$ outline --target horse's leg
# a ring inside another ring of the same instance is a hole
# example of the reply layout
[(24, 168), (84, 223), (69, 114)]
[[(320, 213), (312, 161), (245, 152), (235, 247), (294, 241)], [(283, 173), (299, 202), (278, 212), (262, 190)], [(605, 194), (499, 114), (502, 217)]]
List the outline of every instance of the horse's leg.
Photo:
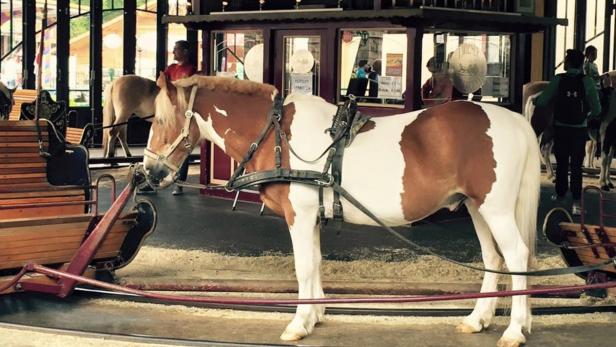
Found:
[[(320, 264), (321, 260), (319, 227), (316, 223), (316, 218), (318, 210), (317, 206), (299, 209), (295, 209), (295, 215), (293, 223), (290, 227), (290, 231), (293, 247), (295, 267), (298, 284), (298, 297), (301, 299), (324, 297), (321, 286), (320, 271)], [(298, 305), (295, 316), (285, 329), (280, 338), (287, 341), (298, 340), (310, 334), (315, 326), (323, 317), (324, 309), (323, 305)]]
[[(523, 272), (528, 270), (528, 262), (530, 251), (519, 231), (513, 211), (507, 213), (504, 209), (487, 208), (485, 202), (479, 210), (488, 225), (497, 244), (505, 260), (506, 265), (509, 271), (518, 272)], [(503, 334), (497, 345), (499, 347), (517, 347), (526, 342), (526, 339), (522, 331), (525, 327), (530, 333), (531, 323), (530, 306), (528, 300), (528, 296), (512, 296), (511, 320), (508, 327)], [(527, 276), (512, 276), (512, 290), (523, 290), (527, 289)]]
[(601, 155), (601, 164), (599, 181), (599, 185), (600, 185), (602, 190), (609, 191), (610, 189), (608, 184), (609, 168), (609, 152), (613, 152), (610, 148), (606, 153), (606, 148), (602, 148)]
[[(468, 211), (472, 218), (473, 224), (481, 246), (482, 256), (485, 267), (489, 269), (500, 269), (503, 261), (502, 257), (499, 254), (489, 228), (484, 219), (475, 207), (470, 204), (466, 204)], [(474, 333), (479, 332), (484, 328), (488, 327), (495, 312), (497, 302), (497, 298), (482, 298), (477, 300), (475, 307), (471, 314), (464, 318), (463, 322), (457, 326), (456, 331), (464, 333)], [(498, 278), (498, 274), (485, 272), (481, 288), (481, 292), (493, 292), (497, 290)]]
[(610, 171), (614, 153), (614, 146), (610, 146), (609, 154), (608, 155), (608, 159), (605, 165), (605, 173), (607, 181), (607, 185), (610, 189), (614, 188), (614, 186), (612, 182)]
[(117, 137), (122, 147), (125, 154), (125, 157), (130, 157), (132, 156), (127, 142), (127, 125), (123, 125), (119, 130), (118, 136)]
[(586, 164), (585, 166), (589, 168), (594, 168), (594, 158), (596, 147), (596, 141), (591, 139), (591, 140), (587, 142), (586, 147)]
[(549, 142), (541, 145), (540, 149), (541, 149), (542, 158), (548, 175), (548, 179), (553, 179), (555, 176), (554, 170), (551, 163), (551, 159), (550, 157), (552, 150), (553, 145), (553, 141)]
[(116, 147), (116, 137), (110, 132), (109, 132), (106, 143), (107, 143), (107, 149), (105, 157), (107, 158), (111, 158), (115, 157)]

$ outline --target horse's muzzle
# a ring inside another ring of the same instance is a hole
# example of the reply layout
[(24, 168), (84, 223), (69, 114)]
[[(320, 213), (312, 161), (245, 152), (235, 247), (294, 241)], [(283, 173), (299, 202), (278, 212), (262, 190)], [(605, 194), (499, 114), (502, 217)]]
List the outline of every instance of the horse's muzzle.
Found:
[(169, 170), (166, 166), (158, 162), (151, 162), (146, 161), (144, 164), (145, 172), (149, 183), (156, 188), (165, 188), (170, 185), (174, 182), (175, 174)]

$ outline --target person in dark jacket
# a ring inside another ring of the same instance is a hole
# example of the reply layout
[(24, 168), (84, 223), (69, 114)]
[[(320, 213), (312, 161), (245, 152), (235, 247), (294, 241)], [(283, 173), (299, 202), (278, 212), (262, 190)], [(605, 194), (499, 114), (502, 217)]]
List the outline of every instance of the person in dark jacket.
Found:
[[(551, 199), (563, 203), (567, 192), (570, 188), (573, 197), (572, 214), (577, 215), (582, 214), (580, 202), (582, 187), (582, 165), (585, 153), (585, 144), (587, 137), (587, 126), (589, 119), (596, 120), (601, 112), (601, 108), (595, 84), (592, 78), (583, 74), (584, 54), (579, 50), (569, 49), (566, 54), (564, 63), (566, 72), (556, 75), (550, 82), (542, 94), (533, 101), (536, 106), (544, 107), (554, 101), (554, 153), (557, 165), (556, 174), (555, 193)], [(568, 181), (569, 167), (571, 171), (570, 185)]]

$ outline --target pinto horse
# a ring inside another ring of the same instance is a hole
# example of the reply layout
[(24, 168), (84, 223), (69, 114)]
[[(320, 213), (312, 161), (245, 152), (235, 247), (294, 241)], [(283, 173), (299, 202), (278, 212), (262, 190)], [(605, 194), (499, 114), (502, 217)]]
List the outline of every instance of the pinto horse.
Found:
[[(529, 262), (533, 259), (540, 180), (540, 163), (539, 150), (533, 130), (521, 116), (497, 105), (457, 101), (423, 110), (394, 116), (374, 118), (363, 126), (351, 145), (346, 149), (342, 166), (342, 187), (388, 225), (399, 226), (421, 219), (444, 207), (453, 209), (464, 203), (468, 208), (479, 239), (486, 268), (499, 269), (505, 263), (509, 271), (527, 271)], [(269, 115), (278, 91), (271, 85), (225, 78), (197, 76), (171, 83), (162, 74), (156, 83), (162, 89), (156, 99), (156, 114), (150, 132), (144, 163), (145, 173), (153, 186), (163, 188), (172, 184), (177, 175), (178, 168), (194, 146), (206, 140), (211, 141), (239, 162), (271, 119)], [(332, 142), (324, 130), (330, 127), (337, 108), (317, 96), (291, 94), (285, 101), (279, 126), (287, 139), (278, 148), (273, 130), (267, 134), (246, 166), (247, 173), (275, 168), (276, 151), (282, 152), (282, 168), (322, 171), (325, 157), (314, 162), (302, 161), (299, 157), (314, 159)], [(277, 182), (260, 185), (260, 196), (268, 207), (286, 220), (291, 236), (300, 298), (324, 298), (320, 270), (321, 262), (318, 191), (318, 187), (291, 182)], [(526, 295), (512, 298), (511, 322), (499, 342), (499, 346), (518, 346), (526, 341), (522, 330), (531, 328), (530, 306)], [(280, 337), (284, 340), (297, 340), (307, 336), (324, 317), (324, 305), (299, 305), (295, 316)], [(478, 300), (473, 311), (457, 328), (460, 333), (480, 332), (490, 324), (496, 308), (496, 298), (483, 298)], [(376, 223), (343, 197), (344, 220), (349, 223), (375, 225)], [(481, 292), (497, 291), (497, 274), (485, 272)], [(327, 219), (332, 217), (333, 189), (325, 187), (324, 198)], [(527, 289), (527, 276), (515, 275), (512, 289)], [(187, 101), (194, 92), (194, 103)]]
[(154, 114), (154, 102), (159, 90), (155, 82), (149, 79), (134, 75), (126, 75), (120, 77), (112, 82), (105, 90), (105, 103), (103, 111), (103, 126), (108, 128), (103, 128), (103, 149), (104, 157), (107, 158), (115, 156), (115, 147), (118, 140), (124, 151), (126, 158), (131, 156), (127, 141), (127, 126), (126, 124), (115, 127), (110, 127), (116, 124), (127, 122), (133, 114), (141, 118), (147, 117)]

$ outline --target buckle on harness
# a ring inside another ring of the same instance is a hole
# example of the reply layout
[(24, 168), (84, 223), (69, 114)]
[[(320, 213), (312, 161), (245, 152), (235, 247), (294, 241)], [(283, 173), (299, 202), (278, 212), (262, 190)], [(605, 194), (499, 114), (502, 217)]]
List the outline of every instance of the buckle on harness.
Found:
[(192, 118), (194, 116), (194, 112), (191, 110), (187, 110), (185, 113), (185, 117), (188, 118)]
[(334, 182), (334, 177), (331, 175), (323, 175), (323, 177), (327, 177), (329, 181), (325, 181), (322, 179), (321, 178), (314, 181), (320, 186), (332, 186)]
[(333, 203), (333, 217), (336, 218), (342, 218), (342, 205), (339, 203)]

